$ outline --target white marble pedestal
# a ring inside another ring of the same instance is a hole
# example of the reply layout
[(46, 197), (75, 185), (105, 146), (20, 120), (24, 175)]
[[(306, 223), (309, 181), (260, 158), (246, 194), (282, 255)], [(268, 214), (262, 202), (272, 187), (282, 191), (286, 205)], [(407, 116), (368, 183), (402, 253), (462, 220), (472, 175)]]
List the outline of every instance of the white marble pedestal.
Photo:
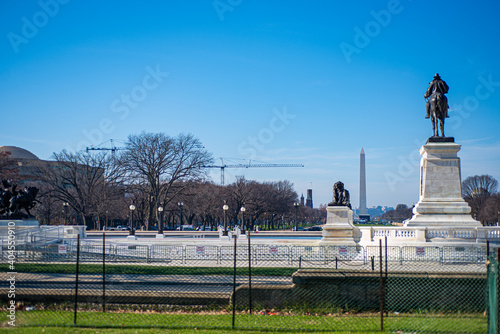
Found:
[[(449, 142), (435, 142), (430, 138), (428, 142), (420, 150), (421, 157), (420, 186), (420, 198), (418, 203), (413, 209), (413, 217), (404, 225), (408, 227), (417, 226), (427, 226), (431, 227), (440, 226), (447, 226), (454, 227), (458, 226), (475, 227), (482, 226), (481, 223), (473, 219), (470, 214), (471, 210), (469, 206), (463, 199), (461, 193), (461, 173), (460, 160), (457, 155), (462, 145), (455, 144), (452, 137)], [(439, 138), (433, 140), (438, 141)]]
[(326, 224), (323, 228), (322, 234), (323, 236), (319, 244), (320, 246), (335, 245), (355, 245), (354, 236), (353, 211), (345, 206), (327, 206), (327, 220)]

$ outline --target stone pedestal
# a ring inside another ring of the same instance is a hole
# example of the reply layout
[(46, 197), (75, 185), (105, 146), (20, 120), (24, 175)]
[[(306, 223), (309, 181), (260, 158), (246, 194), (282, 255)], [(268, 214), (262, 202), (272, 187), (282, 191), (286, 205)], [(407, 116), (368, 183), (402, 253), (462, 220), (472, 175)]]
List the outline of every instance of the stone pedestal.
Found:
[(481, 223), (473, 219), (470, 214), (471, 210), (468, 204), (463, 200), (461, 192), (461, 173), (460, 160), (456, 155), (462, 146), (453, 142), (452, 137), (450, 142), (437, 141), (438, 137), (434, 142), (431, 137), (428, 142), (420, 148), (420, 154), (422, 155), (420, 167), (420, 197), (419, 201), (413, 210), (413, 217), (404, 225), (409, 227), (414, 226), (448, 226), (452, 227), (461, 226), (474, 227), (481, 226)]
[(322, 233), (323, 237), (318, 245), (355, 245), (354, 236), (353, 211), (345, 206), (327, 206), (327, 222), (323, 229)]

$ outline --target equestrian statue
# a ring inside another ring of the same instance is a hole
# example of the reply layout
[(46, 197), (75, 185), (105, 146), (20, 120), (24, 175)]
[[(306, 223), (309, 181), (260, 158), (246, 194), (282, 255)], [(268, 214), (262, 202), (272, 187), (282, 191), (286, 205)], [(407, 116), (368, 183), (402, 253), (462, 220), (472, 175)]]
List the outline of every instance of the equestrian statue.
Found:
[[(439, 130), (440, 127), (441, 133), (441, 137), (445, 137), (444, 128), (445, 118), (448, 118), (448, 103), (447, 98), (444, 94), (448, 93), (449, 88), (447, 84), (440, 78), (439, 74), (436, 73), (433, 79), (429, 84), (429, 86), (424, 96), (426, 100), (426, 109), (427, 113), (425, 118), (427, 119), (430, 118), (431, 120), (433, 131), (433, 137), (439, 137)], [(439, 127), (438, 129), (438, 121), (439, 123)]]

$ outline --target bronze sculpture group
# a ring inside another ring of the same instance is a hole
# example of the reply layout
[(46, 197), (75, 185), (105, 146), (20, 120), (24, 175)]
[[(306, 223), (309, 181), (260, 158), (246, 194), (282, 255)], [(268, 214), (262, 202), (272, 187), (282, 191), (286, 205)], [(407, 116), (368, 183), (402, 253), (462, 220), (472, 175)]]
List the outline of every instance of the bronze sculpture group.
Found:
[[(29, 210), (35, 206), (37, 201), (36, 197), (39, 189), (35, 187), (26, 187), (21, 190), (17, 190), (17, 184), (14, 184), (6, 180), (1, 180), (2, 186), (0, 189), (0, 219), (24, 219), (33, 217)], [(20, 211), (24, 209), (25, 213)]]

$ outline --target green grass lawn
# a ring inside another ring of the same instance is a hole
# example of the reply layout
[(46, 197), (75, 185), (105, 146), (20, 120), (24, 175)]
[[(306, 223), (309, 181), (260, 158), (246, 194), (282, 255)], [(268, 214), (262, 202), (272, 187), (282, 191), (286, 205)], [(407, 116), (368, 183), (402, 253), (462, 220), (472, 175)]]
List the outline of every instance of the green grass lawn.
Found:
[[(161, 332), (174, 333), (240, 333), (324, 331), (354, 333), (380, 332), (380, 318), (378, 314), (339, 315), (322, 316), (308, 315), (287, 315), (237, 314), (235, 324), (236, 330), (231, 330), (232, 324), (232, 312), (220, 312), (212, 314), (202, 313), (190, 313), (166, 314), (145, 312), (139, 313), (124, 313), (79, 312), (77, 319), (78, 328), (73, 327), (74, 314), (70, 311), (43, 311), (16, 311), (16, 333), (39, 333), (43, 330), (47, 333), (92, 333), (157, 333)], [(384, 319), (385, 332), (392, 333), (423, 333), (427, 332), (438, 333), (487, 333), (487, 319), (481, 314), (465, 315), (453, 314), (441, 315), (437, 314), (415, 315), (391, 315)], [(7, 322), (3, 321), (1, 331), (9, 331)], [(0, 314), (1, 319), (6, 319), (6, 312)]]

